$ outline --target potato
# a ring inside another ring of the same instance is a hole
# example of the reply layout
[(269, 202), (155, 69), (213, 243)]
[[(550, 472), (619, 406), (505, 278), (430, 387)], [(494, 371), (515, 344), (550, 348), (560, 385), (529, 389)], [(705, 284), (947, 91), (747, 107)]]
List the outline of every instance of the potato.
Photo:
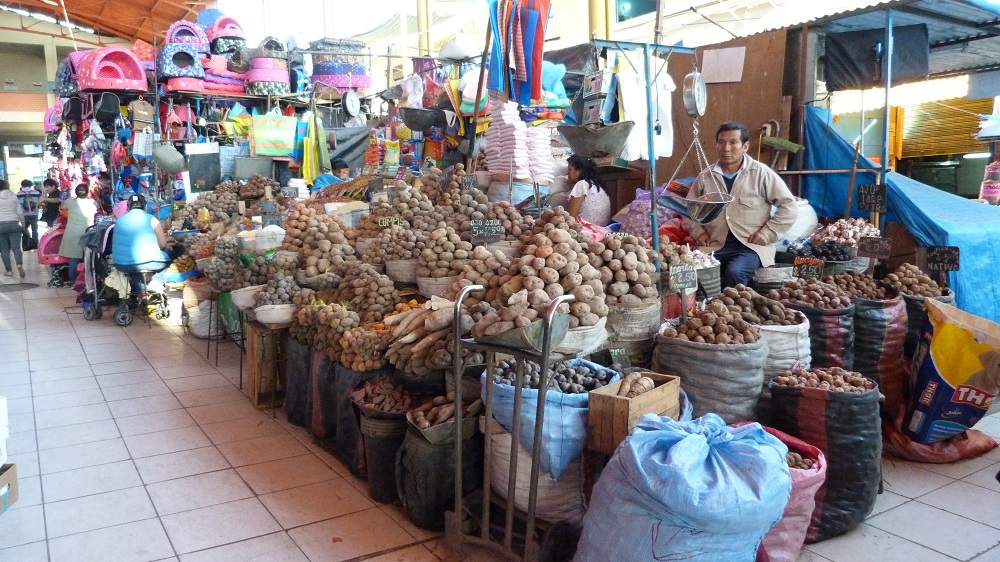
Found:
[(628, 283), (622, 282), (615, 282), (608, 286), (607, 292), (612, 296), (618, 297), (623, 295), (627, 293), (629, 289)]
[(523, 278), (522, 286), (529, 291), (541, 290), (545, 287), (545, 282), (537, 276), (532, 275)]
[(545, 267), (540, 269), (538, 275), (544, 282), (549, 283), (557, 283), (559, 280), (559, 275), (557, 270), (551, 268)]

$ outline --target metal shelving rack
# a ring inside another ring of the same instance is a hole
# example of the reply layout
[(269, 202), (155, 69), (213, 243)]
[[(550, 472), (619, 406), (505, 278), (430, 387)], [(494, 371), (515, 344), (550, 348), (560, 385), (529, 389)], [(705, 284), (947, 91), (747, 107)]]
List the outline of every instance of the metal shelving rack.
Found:
[[(572, 302), (574, 298), (569, 295), (559, 296), (549, 304), (544, 316), (542, 350), (538, 353), (510, 347), (483, 343), (461, 337), (462, 303), (469, 294), (486, 290), (480, 285), (471, 285), (462, 289), (455, 301), (454, 339), (455, 343), (453, 373), (457, 389), (461, 388), (461, 378), (463, 374), (461, 355), (463, 349), (483, 352), (486, 357), (485, 406), (485, 434), (484, 475), (479, 537), (463, 533), (463, 525), (468, 518), (471, 522), (476, 514), (468, 513), (464, 506), (462, 474), (463, 460), (462, 423), (455, 422), (455, 509), (446, 515), (446, 539), (451, 549), (460, 556), (468, 549), (474, 549), (507, 560), (537, 560), (540, 546), (532, 537), (535, 526), (542, 435), (550, 364), (570, 358), (552, 351), (552, 322), (559, 304)], [(502, 545), (490, 539), (491, 491), (491, 449), (493, 405), (493, 377), (496, 367), (496, 353), (513, 356), (517, 360), (509, 464), (508, 497), (504, 506), (506, 517)], [(525, 529), (525, 542), (523, 554), (518, 554), (513, 545), (519, 438), (520, 432), (524, 365), (524, 361), (533, 361), (541, 367), (541, 374), (531, 455), (531, 471)], [(456, 420), (462, 420), (464, 409), (461, 392), (455, 392)]]

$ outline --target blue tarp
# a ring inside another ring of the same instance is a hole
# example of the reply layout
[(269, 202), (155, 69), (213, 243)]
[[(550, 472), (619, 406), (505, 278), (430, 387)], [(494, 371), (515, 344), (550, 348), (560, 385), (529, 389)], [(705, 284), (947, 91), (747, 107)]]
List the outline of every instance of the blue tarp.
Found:
[[(948, 285), (955, 291), (957, 307), (1000, 324), (1000, 284), (994, 282), (1000, 263), (1000, 249), (996, 242), (1000, 237), (1000, 208), (971, 201), (924, 184), (897, 173), (889, 173), (887, 177), (888, 212), (887, 220), (900, 222), (920, 245), (927, 246), (959, 246), (961, 253), (961, 270), (949, 274)], [(804, 169), (851, 168), (854, 148), (833, 130), (830, 112), (817, 108), (808, 108), (806, 115)], [(843, 216), (849, 174), (807, 175), (804, 181), (802, 192), (820, 216)], [(858, 173), (856, 183), (874, 183), (874, 173)], [(857, 209), (855, 196), (852, 211), (853, 216), (868, 216)], [(874, 166), (871, 162), (864, 159), (857, 164), (861, 167)]]

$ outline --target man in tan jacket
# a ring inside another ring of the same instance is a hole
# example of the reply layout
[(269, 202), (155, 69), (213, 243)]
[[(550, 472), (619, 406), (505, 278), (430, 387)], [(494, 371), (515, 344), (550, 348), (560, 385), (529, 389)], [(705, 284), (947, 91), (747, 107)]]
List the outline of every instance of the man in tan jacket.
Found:
[(746, 284), (757, 268), (773, 265), (775, 253), (774, 245), (796, 220), (797, 213), (794, 196), (775, 172), (747, 155), (749, 132), (745, 125), (733, 122), (723, 122), (716, 133), (716, 146), (719, 158), (716, 164), (699, 174), (688, 193), (687, 199), (696, 199), (707, 193), (724, 190), (735, 198), (713, 222), (703, 225), (685, 217), (684, 222), (692, 237), (699, 242), (704, 252), (714, 251), (721, 264), (722, 284), (726, 288), (741, 283)]

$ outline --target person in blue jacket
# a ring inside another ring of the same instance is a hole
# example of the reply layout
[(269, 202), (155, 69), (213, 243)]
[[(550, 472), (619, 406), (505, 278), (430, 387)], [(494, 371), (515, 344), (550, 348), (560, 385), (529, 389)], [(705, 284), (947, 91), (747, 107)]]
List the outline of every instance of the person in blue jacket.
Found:
[(184, 253), (184, 246), (169, 244), (161, 223), (154, 217), (146, 212), (146, 200), (141, 194), (134, 194), (128, 199), (127, 212), (117, 219), (114, 228), (112, 242), (112, 255), (115, 268), (128, 275), (131, 288), (131, 297), (140, 303), (145, 298), (146, 286), (143, 272), (155, 273), (167, 268), (172, 261)]
[(331, 160), (332, 172), (317, 176), (313, 183), (312, 189), (313, 193), (325, 187), (336, 183), (340, 183), (348, 179), (350, 170), (346, 161), (341, 158), (335, 158)]

